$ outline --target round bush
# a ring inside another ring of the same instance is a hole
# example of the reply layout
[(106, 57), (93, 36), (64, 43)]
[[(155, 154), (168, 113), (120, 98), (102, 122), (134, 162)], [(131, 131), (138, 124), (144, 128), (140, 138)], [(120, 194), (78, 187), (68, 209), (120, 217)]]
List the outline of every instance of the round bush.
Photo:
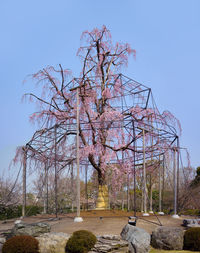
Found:
[(74, 232), (72, 236), (71, 236), (67, 242), (65, 249), (65, 252), (68, 253), (85, 253), (91, 250), (94, 246), (97, 240), (95, 235), (91, 232), (84, 230), (80, 230), (75, 232)]
[(184, 249), (195, 251), (200, 251), (200, 228), (198, 227), (193, 227), (195, 228), (191, 228), (186, 231), (184, 237)]
[(20, 236), (15, 236), (9, 239), (3, 244), (2, 253), (39, 253), (39, 243), (34, 237), (27, 235), (18, 235)]

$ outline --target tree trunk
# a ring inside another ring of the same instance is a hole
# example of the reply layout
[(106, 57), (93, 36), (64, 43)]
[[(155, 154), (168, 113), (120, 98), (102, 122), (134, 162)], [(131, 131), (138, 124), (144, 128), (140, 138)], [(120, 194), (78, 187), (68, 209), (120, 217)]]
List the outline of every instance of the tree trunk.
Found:
[(98, 180), (99, 186), (101, 186), (105, 185), (105, 176), (100, 169), (96, 172), (98, 172)]

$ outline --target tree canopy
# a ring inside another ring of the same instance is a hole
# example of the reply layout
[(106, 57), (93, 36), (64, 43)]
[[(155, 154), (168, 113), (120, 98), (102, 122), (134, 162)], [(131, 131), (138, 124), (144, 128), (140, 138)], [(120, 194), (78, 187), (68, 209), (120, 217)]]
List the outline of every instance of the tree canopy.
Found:
[[(83, 32), (81, 38), (82, 44), (77, 53), (82, 63), (82, 69), (78, 78), (72, 77), (72, 72), (68, 69), (64, 69), (60, 64), (58, 68), (49, 66), (32, 75), (33, 80), (42, 86), (42, 91), (40, 95), (29, 93), (30, 99), (34, 98), (39, 107), (38, 112), (31, 115), (31, 120), (36, 121), (47, 127), (54, 124), (66, 126), (65, 140), (70, 141), (70, 136), (76, 136), (76, 130), (75, 132), (77, 109), (77, 92), (80, 99), (80, 104), (79, 108), (80, 114), (79, 130), (80, 142), (80, 159), (84, 162), (89, 163), (97, 171), (99, 184), (103, 184), (106, 172), (108, 168), (112, 168), (114, 181), (122, 173), (130, 171), (133, 161), (133, 152), (136, 152), (135, 142), (142, 143), (143, 130), (145, 130), (146, 143), (153, 137), (153, 141), (150, 146), (146, 148), (147, 155), (153, 152), (156, 156), (168, 148), (174, 141), (177, 135), (176, 126), (178, 121), (170, 112), (166, 111), (161, 115), (158, 110), (151, 95), (151, 89), (119, 73), (122, 68), (128, 65), (128, 57), (131, 55), (135, 56), (136, 52), (126, 43), (113, 43), (111, 37), (110, 31), (104, 26), (100, 29), (95, 28), (91, 32), (87, 31)], [(137, 149), (137, 160), (142, 159), (143, 152), (142, 149)], [(63, 142), (63, 147), (67, 143)]]

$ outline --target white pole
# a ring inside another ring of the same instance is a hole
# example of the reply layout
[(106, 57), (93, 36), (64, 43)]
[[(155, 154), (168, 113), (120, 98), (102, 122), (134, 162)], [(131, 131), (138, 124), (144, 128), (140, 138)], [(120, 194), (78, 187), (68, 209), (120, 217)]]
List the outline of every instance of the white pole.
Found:
[(159, 212), (161, 212), (161, 168), (160, 159), (160, 155), (159, 157)]
[(43, 211), (45, 215), (47, 212), (47, 186), (48, 188), (47, 183), (47, 163), (45, 160), (44, 166), (45, 166), (44, 170), (45, 168), (45, 173), (44, 178), (45, 176), (44, 181), (44, 210)]
[(149, 214), (147, 212), (147, 201), (146, 186), (146, 164), (145, 149), (145, 131), (143, 128), (143, 189), (144, 195), (143, 193), (144, 201), (144, 211), (143, 216), (149, 216)]
[(161, 181), (161, 167), (160, 154), (159, 157), (159, 210), (158, 214), (163, 215), (164, 215), (164, 212), (162, 212), (162, 196)]
[(77, 93), (76, 91), (77, 101), (77, 137), (76, 135), (77, 139), (76, 143), (77, 145), (77, 217), (75, 217), (74, 221), (77, 222), (82, 222), (83, 220), (80, 216), (80, 179), (79, 164), (80, 166), (79, 161), (79, 119), (80, 121), (79, 116), (79, 90), (78, 88), (76, 89)]
[(22, 211), (22, 217), (25, 217), (26, 211), (25, 212), (26, 206), (26, 173), (27, 157), (27, 151), (25, 147), (23, 147), (23, 196)]
[(174, 214), (171, 216), (174, 218), (179, 218), (179, 216), (177, 214), (177, 175), (176, 160), (176, 148), (174, 148), (174, 176), (173, 174), (174, 178)]
[[(152, 200), (153, 196), (153, 187), (152, 180), (152, 176), (150, 173), (150, 209), (149, 213), (153, 214), (153, 210), (152, 206), (153, 206)], [(153, 164), (153, 151), (152, 149), (151, 151), (151, 167)], [(151, 150), (152, 148), (153, 146), (153, 133), (151, 136)], [(151, 126), (153, 130), (153, 119), (151, 114)]]

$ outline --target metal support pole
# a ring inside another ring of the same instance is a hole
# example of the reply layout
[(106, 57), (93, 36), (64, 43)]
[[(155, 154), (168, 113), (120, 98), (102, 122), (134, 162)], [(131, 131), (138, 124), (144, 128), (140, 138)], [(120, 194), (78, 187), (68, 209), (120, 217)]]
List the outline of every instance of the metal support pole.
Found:
[(58, 206), (57, 191), (57, 160), (56, 162), (57, 156), (57, 125), (55, 125), (55, 130), (54, 128), (55, 134), (55, 148), (54, 146), (55, 150), (54, 162), (55, 170), (55, 211), (56, 217), (57, 219), (58, 213)]
[(162, 169), (163, 167), (162, 176), (162, 209), (164, 205), (164, 198), (165, 184), (165, 155), (163, 155), (163, 160), (162, 167), (163, 165)]
[(179, 154), (180, 150), (179, 147), (180, 149), (179, 142), (179, 138), (177, 135), (177, 212), (179, 209), (179, 176), (180, 172), (179, 165)]
[[(47, 192), (46, 190), (47, 197), (46, 195), (47, 200), (46, 198), (47, 202), (46, 201), (47, 208), (47, 213), (49, 213), (49, 190), (48, 186), (49, 174), (49, 170), (48, 172), (49, 169), (47, 165), (47, 173), (46, 184), (46, 188)], [(47, 164), (48, 166), (48, 163)]]
[(77, 94), (76, 92), (77, 96), (77, 144), (76, 142), (77, 146), (77, 217), (80, 217), (80, 183), (79, 166), (79, 91), (77, 88)]
[(77, 87), (76, 91), (77, 103), (77, 116), (76, 114), (77, 118), (77, 143), (76, 141), (77, 147), (77, 217), (75, 217), (74, 221), (77, 222), (82, 222), (83, 220), (80, 216), (80, 185), (79, 164), (80, 166), (79, 161), (80, 163), (79, 158), (79, 119), (80, 121), (79, 116), (79, 90)]
[[(149, 213), (151, 213), (152, 215), (153, 211), (153, 189), (152, 180), (152, 176), (150, 172), (150, 209)], [(153, 166), (153, 150), (151, 150), (151, 166)], [(153, 133), (151, 136), (151, 149), (153, 146)], [(151, 114), (151, 126), (153, 130), (153, 118)]]
[(179, 218), (179, 216), (177, 214), (177, 169), (176, 165), (177, 167), (176, 162), (177, 162), (176, 153), (176, 148), (174, 148), (174, 176), (173, 174), (174, 178), (174, 215), (171, 216), (174, 218)]
[(143, 128), (143, 190), (144, 206), (144, 211), (143, 216), (148, 216), (149, 214), (147, 212), (147, 200), (146, 185), (146, 164), (145, 149), (145, 131)]
[(142, 173), (141, 186), (142, 190), (141, 188), (141, 213), (144, 213), (144, 186), (143, 175), (143, 171)]
[(165, 183), (165, 155), (163, 155), (163, 167), (162, 182), (162, 208), (164, 204), (164, 197)]
[(136, 164), (135, 166), (136, 158), (136, 141), (135, 130), (135, 126), (134, 121), (132, 121), (133, 129), (133, 135), (134, 143), (133, 141), (134, 145), (134, 149), (133, 160), (133, 168), (134, 184), (134, 215), (136, 218)]
[(159, 213), (160, 215), (164, 215), (164, 213), (162, 211), (162, 190), (161, 183), (162, 185), (161, 178), (161, 163), (160, 154), (159, 156)]
[(25, 147), (23, 147), (23, 156), (24, 154), (23, 161), (23, 194), (22, 209), (22, 217), (25, 217), (26, 211), (25, 212), (26, 206), (26, 174), (27, 158), (27, 151)]
[(161, 212), (161, 168), (160, 159), (160, 155), (159, 157), (159, 212)]
[(86, 165), (85, 167), (85, 190), (86, 204), (86, 208), (88, 211), (88, 188), (87, 185), (88, 187), (87, 176), (88, 169)]
[(71, 200), (72, 198), (71, 205), (71, 211), (74, 212), (74, 183), (73, 168), (73, 161), (71, 164)]
[(131, 210), (130, 209), (129, 194), (130, 196), (130, 182), (129, 184), (130, 178), (129, 177), (129, 173), (128, 171), (127, 178), (127, 211)]
[(153, 204), (152, 202), (153, 198), (153, 191), (152, 180), (152, 176), (150, 173), (150, 212), (148, 213), (153, 213), (153, 206), (152, 208)]
[(176, 149), (174, 149), (174, 214), (177, 214), (177, 175), (176, 160)]
[(47, 212), (47, 163), (45, 160), (44, 166), (45, 166), (44, 170), (45, 168), (44, 179), (44, 210), (43, 211), (45, 215)]

